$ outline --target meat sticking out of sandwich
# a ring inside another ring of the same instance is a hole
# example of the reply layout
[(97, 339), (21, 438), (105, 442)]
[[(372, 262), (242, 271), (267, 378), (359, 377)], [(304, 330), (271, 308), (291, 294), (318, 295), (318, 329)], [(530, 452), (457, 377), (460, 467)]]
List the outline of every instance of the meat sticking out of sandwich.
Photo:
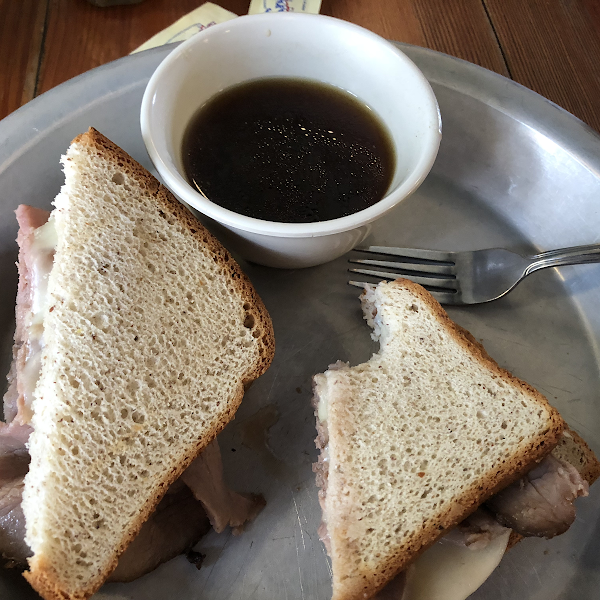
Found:
[(447, 600), (463, 600), (486, 580), (508, 547), (525, 535), (552, 537), (566, 531), (575, 518), (574, 499), (588, 494), (588, 486), (600, 475), (600, 464), (584, 441), (570, 429), (542, 395), (498, 366), (470, 334), (452, 322), (436, 301), (421, 287), (404, 279), (367, 288), (361, 298), (365, 317), (381, 347), (368, 362), (351, 368), (340, 362), (314, 378), (314, 400), (320, 457), (314, 466), (323, 516), (319, 533), (332, 560), (333, 600), (369, 599), (402, 573), (379, 597), (415, 600), (443, 597)]
[(98, 132), (91, 130), (74, 141), (63, 159), (66, 179), (52, 214), (25, 206), (18, 207), (19, 279), (13, 359), (4, 406), (5, 423), (0, 423), (0, 553), (17, 564), (29, 563), (24, 575), (45, 599), (88, 598), (110, 575), (112, 580), (131, 580), (177, 554), (190, 549), (211, 524), (219, 532), (229, 525), (238, 529), (265, 505), (261, 497), (237, 495), (225, 486), (216, 435), (233, 416), (248, 384), (267, 369), (273, 357), (274, 341), (270, 317), (247, 279), (225, 249), (144, 169)]
[[(33, 394), (40, 373), (43, 344), (43, 311), (46, 307), (48, 278), (53, 264), (56, 236), (48, 211), (22, 205), (16, 211), (19, 228), (18, 240), (19, 250), (19, 284), (16, 308), (16, 328), (8, 390), (4, 397), (4, 411), (6, 423), (0, 423), (0, 555), (12, 565), (24, 567), (31, 552), (25, 541), (25, 521), (21, 506), (23, 480), (28, 470), (30, 459), (26, 444), (32, 430), (30, 425)], [(122, 556), (109, 581), (131, 581), (173, 557), (190, 550), (211, 525), (219, 533), (229, 526), (239, 529), (245, 522), (252, 519), (264, 504), (263, 498), (236, 494), (225, 485), (219, 448), (216, 440), (207, 446), (200, 456), (188, 467), (178, 482), (172, 486), (126, 552)]]

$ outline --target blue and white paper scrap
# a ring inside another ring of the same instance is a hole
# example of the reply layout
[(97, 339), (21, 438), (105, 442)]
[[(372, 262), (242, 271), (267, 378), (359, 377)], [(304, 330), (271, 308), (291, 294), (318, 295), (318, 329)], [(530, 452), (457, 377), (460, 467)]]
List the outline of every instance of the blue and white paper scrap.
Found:
[(301, 12), (315, 14), (319, 13), (321, 4), (321, 0), (251, 0), (248, 14), (254, 14), (274, 12)]
[[(187, 14), (165, 29), (155, 35), (133, 51), (133, 53), (171, 43), (183, 41), (195, 34), (213, 25), (233, 19), (238, 15), (215, 4), (207, 2)], [(318, 14), (320, 10), (321, 0), (251, 0), (248, 14), (287, 12), (301, 12)]]

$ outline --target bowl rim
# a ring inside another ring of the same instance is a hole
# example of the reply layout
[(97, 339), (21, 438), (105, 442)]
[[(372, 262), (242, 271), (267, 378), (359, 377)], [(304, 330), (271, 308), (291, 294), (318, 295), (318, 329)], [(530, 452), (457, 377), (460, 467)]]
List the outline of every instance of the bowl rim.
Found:
[[(336, 234), (366, 225), (381, 217), (414, 192), (421, 184), (429, 173), (436, 158), (441, 140), (441, 117), (438, 103), (430, 84), (418, 67), (398, 48), (384, 38), (360, 26), (330, 16), (299, 13), (263, 13), (265, 14), (246, 15), (206, 28), (179, 45), (165, 57), (151, 76), (143, 95), (140, 113), (141, 133), (150, 158), (168, 189), (182, 201), (201, 213), (228, 227), (251, 233), (279, 237), (305, 238)], [(164, 76), (168, 73), (173, 62), (197, 46), (202, 45), (205, 38), (235, 27), (246, 27), (245, 23), (267, 24), (272, 25), (274, 19), (307, 22), (317, 20), (331, 22), (332, 26), (345, 28), (361, 35), (367, 40), (381, 45), (389, 52), (393, 53), (415, 77), (424, 96), (428, 119), (431, 123), (424, 144), (425, 150), (415, 168), (396, 189), (374, 204), (358, 212), (335, 219), (306, 223), (290, 223), (258, 219), (237, 213), (212, 202), (192, 187), (178, 169), (164, 160), (153, 136), (154, 98)]]

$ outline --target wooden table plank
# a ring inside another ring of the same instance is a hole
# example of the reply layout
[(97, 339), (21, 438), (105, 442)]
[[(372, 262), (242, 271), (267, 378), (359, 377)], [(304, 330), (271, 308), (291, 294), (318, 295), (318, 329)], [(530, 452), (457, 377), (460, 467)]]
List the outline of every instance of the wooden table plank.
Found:
[(481, 0), (404, 0), (393, 2), (389, 0), (370, 0), (366, 2), (358, 2), (354, 0), (330, 0), (328, 6), (333, 16), (353, 22), (373, 31), (386, 38), (431, 48), (469, 61), (504, 75), (509, 75), (501, 51), (484, 6)]
[(23, 0), (19, 2), (12, 0), (0, 0), (0, 119), (9, 114), (34, 97), (38, 66), (42, 47), (47, 4), (49, 0)]
[(331, 16), (346, 20), (366, 28), (380, 35), (385, 38), (417, 45), (425, 46), (425, 38), (415, 8), (415, 2), (411, 0), (399, 2), (388, 2), (384, 0), (370, 0), (366, 2), (357, 2), (353, 0), (330, 0), (329, 3), (322, 3), (328, 8)]
[(506, 76), (508, 73), (501, 49), (484, 6), (480, 0), (419, 0), (416, 4), (425, 35), (425, 45), (430, 48), (461, 58)]
[[(600, 56), (600, 2), (593, 0), (400, 0), (370, 0), (364, 3), (353, 0), (323, 0), (321, 12), (360, 24), (388, 38), (432, 48), (470, 61), (505, 75), (512, 74), (516, 80), (566, 108), (600, 131), (600, 67), (595, 58)], [(202, 0), (146, 0), (138, 5), (106, 8), (97, 8), (82, 0), (0, 0), (0, 60), (4, 66), (0, 70), (0, 118), (16, 109), (23, 101), (93, 67), (126, 55), (147, 39), (200, 4)], [(224, 0), (219, 4), (237, 14), (247, 13), (249, 0)], [(42, 39), (44, 43), (43, 61), (39, 61)]]
[(495, 28), (513, 79), (544, 96), (571, 112), (596, 130), (600, 131), (600, 11), (598, 0), (549, 1), (545, 0), (484, 0)]
[[(127, 54), (157, 32), (197, 6), (199, 0), (147, 0), (140, 5), (97, 8), (81, 0), (50, 0), (46, 41), (46, 50), (40, 74), (39, 91), (43, 92), (84, 71)], [(393, 3), (385, 0), (371, 0), (367, 3), (350, 0), (324, 0), (321, 12), (360, 24), (388, 38), (429, 47), (466, 59), (501, 73), (507, 74), (501, 53), (484, 9), (479, 0), (437, 0), (433, 2), (425, 0), (413, 0)], [(219, 4), (238, 15), (247, 12), (248, 0), (229, 0)]]
[[(45, 50), (40, 72), (38, 89), (40, 93), (90, 69), (127, 55), (151, 37), (181, 17), (202, 4), (201, 0), (146, 0), (140, 4), (99, 8), (83, 0), (50, 0), (45, 41)], [(219, 0), (219, 5), (237, 14), (244, 14), (248, 11), (249, 0)]]

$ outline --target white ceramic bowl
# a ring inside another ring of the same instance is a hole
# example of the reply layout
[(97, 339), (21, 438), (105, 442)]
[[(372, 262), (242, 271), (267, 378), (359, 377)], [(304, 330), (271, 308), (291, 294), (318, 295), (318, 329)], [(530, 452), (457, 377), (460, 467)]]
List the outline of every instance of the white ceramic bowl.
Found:
[[(422, 73), (400, 50), (372, 32), (347, 22), (319, 15), (286, 13), (245, 16), (206, 29), (180, 45), (160, 64), (150, 80), (143, 98), (141, 110), (141, 130), (150, 157), (167, 187), (183, 202), (220, 225), (230, 244), (247, 259), (268, 266), (291, 268), (317, 265), (341, 256), (362, 241), (368, 233), (370, 223), (381, 217), (414, 191), (429, 173), (437, 153), (441, 137), (441, 125), (438, 106), (432, 90)], [(394, 143), (396, 154), (395, 174), (386, 196), (370, 207), (348, 216), (323, 222), (293, 224), (260, 220), (235, 213), (211, 202), (188, 184), (182, 166), (182, 139), (187, 125), (200, 106), (217, 93), (235, 84), (264, 77), (293, 77), (317, 80), (339, 87), (353, 94), (374, 110), (388, 127)]]

